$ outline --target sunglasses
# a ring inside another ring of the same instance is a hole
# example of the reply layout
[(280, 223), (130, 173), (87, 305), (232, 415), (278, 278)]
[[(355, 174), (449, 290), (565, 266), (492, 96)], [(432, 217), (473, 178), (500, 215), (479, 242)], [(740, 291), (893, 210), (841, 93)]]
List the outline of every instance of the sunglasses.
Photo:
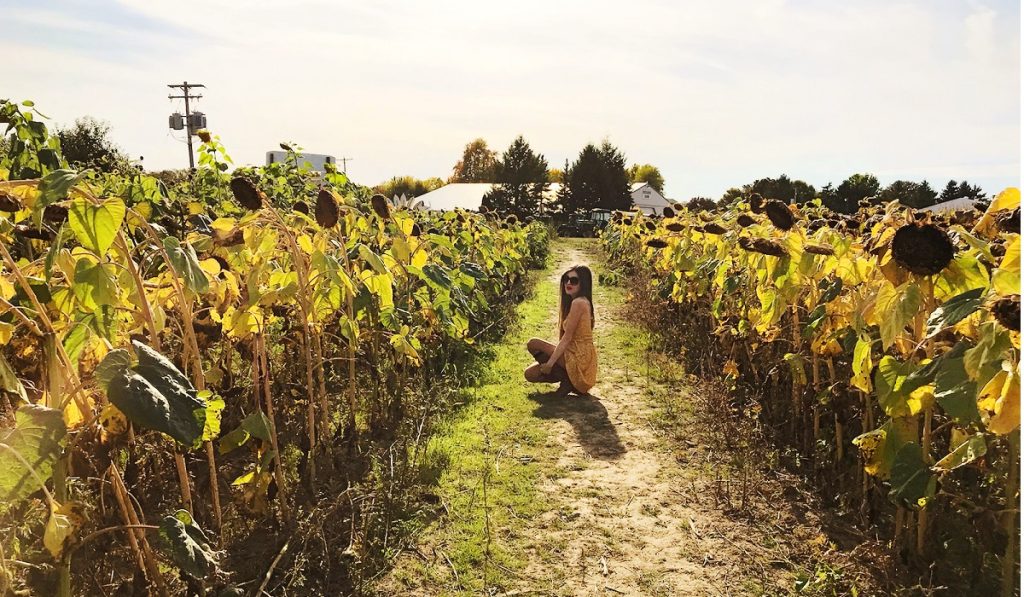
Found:
[(567, 284), (578, 285), (580, 280), (581, 279), (577, 276), (565, 276), (567, 277), (563, 277), (563, 281)]

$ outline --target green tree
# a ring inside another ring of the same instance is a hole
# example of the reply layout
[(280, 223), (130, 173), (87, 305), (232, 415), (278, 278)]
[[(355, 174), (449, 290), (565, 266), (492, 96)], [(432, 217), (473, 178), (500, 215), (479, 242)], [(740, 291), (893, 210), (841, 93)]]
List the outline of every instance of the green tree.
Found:
[(861, 200), (876, 196), (879, 192), (880, 186), (878, 179), (873, 175), (866, 173), (859, 173), (852, 175), (841, 183), (834, 193), (831, 192), (831, 185), (828, 186), (830, 191), (827, 195), (824, 188), (821, 195), (824, 204), (834, 211), (850, 214), (855, 213)]
[(896, 180), (879, 193), (879, 199), (883, 202), (899, 201), (903, 205), (918, 209), (932, 205), (937, 202), (937, 195), (926, 181), (919, 183), (903, 180)]
[(503, 215), (515, 215), (521, 219), (531, 215), (536, 215), (539, 211), (548, 176), (548, 165), (543, 155), (534, 152), (521, 134), (512, 143), (495, 164), (494, 169), (497, 185), (483, 197), (482, 206)]
[(632, 199), (629, 192), (630, 184), (625, 165), (625, 156), (606, 140), (599, 148), (593, 144), (586, 145), (581, 151), (576, 161), (566, 172), (565, 188), (559, 201), (565, 213), (572, 213), (600, 208), (614, 210), (628, 210), (632, 205)]
[(747, 194), (758, 193), (767, 199), (775, 199), (785, 202), (803, 203), (812, 200), (816, 197), (816, 191), (813, 186), (801, 180), (790, 179), (786, 174), (782, 174), (777, 178), (767, 178), (759, 179), (745, 187)]
[(664, 179), (658, 168), (650, 164), (645, 164), (641, 165), (635, 164), (629, 168), (628, 173), (631, 183), (645, 182), (660, 193), (664, 193)]
[(732, 187), (727, 189), (718, 203), (721, 206), (727, 206), (747, 196), (747, 194), (742, 188)]
[(455, 165), (449, 182), (456, 183), (471, 183), (494, 182), (494, 170), (497, 153), (489, 149), (485, 140), (480, 137), (465, 145), (463, 156)]
[(74, 126), (57, 130), (57, 135), (60, 140), (63, 155), (73, 167), (81, 169), (89, 168), (105, 172), (116, 172), (130, 165), (127, 157), (123, 152), (110, 138), (111, 127), (109, 123), (87, 116), (76, 119)]
[(436, 177), (425, 179), (417, 179), (411, 176), (395, 177), (381, 184), (374, 188), (374, 192), (382, 194), (388, 198), (405, 195), (407, 197), (415, 197), (429, 192), (436, 189), (445, 184), (441, 179)]
[(954, 180), (950, 180), (944, 188), (939, 197), (939, 202), (944, 202), (962, 198), (976, 200), (985, 198), (985, 194), (980, 187), (970, 185), (966, 180), (959, 183)]

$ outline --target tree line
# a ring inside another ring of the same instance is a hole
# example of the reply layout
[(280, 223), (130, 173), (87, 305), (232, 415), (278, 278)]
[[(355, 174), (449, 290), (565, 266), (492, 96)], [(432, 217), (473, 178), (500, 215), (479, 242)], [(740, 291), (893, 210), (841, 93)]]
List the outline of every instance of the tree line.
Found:
[[(665, 181), (659, 169), (652, 164), (628, 164), (625, 155), (606, 139), (599, 144), (587, 143), (572, 164), (567, 159), (562, 168), (551, 168), (543, 155), (533, 150), (521, 134), (500, 155), (489, 147), (484, 139), (478, 138), (468, 142), (447, 180), (436, 177), (421, 179), (410, 176), (397, 176), (374, 187), (374, 191), (390, 197), (405, 196), (410, 198), (425, 194), (449, 183), (491, 183), (496, 185), (484, 200), (484, 206), (499, 213), (524, 217), (539, 213), (547, 183), (562, 183), (554, 207), (567, 214), (595, 209), (628, 210), (631, 206), (630, 187), (632, 183), (644, 182), (663, 194)], [(766, 198), (799, 204), (820, 198), (823, 204), (836, 212), (853, 213), (862, 202), (883, 203), (895, 201), (917, 209), (956, 199), (985, 200), (987, 196), (981, 188), (966, 181), (950, 180), (940, 192), (933, 189), (927, 181), (898, 180), (884, 187), (871, 173), (855, 173), (837, 185), (830, 182), (818, 190), (810, 183), (784, 175), (758, 179), (750, 183), (728, 189), (719, 200), (705, 197), (692, 197), (686, 204), (692, 209), (711, 209), (756, 193)], [(63, 153), (72, 166), (110, 172), (142, 168), (110, 139), (110, 124), (90, 117), (76, 119), (74, 125), (58, 129)], [(187, 177), (186, 169), (153, 173), (163, 178)], [(0, 139), (0, 152), (6, 151), (7, 139)]]

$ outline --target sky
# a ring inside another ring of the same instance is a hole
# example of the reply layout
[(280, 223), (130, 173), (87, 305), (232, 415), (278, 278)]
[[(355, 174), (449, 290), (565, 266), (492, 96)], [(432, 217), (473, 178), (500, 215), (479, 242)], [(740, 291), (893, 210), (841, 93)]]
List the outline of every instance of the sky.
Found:
[(444, 1), (192, 0), (0, 0), (0, 54), (6, 57), (0, 97), (31, 100), (60, 127), (86, 114), (111, 124), (113, 141), (151, 170), (188, 166), (183, 135), (167, 128), (167, 115), (184, 109), (180, 100), (169, 100), (167, 84), (186, 80), (205, 84), (198, 106), (237, 164), (257, 164), (282, 141), (294, 142), (311, 152), (350, 158), (347, 170), (354, 181), (373, 186), (395, 175), (448, 178), (466, 143), (480, 136), (500, 152), (520, 133), (555, 168), (575, 159), (583, 145), (608, 139), (632, 162), (659, 166), (668, 198), (719, 197), (727, 188), (783, 173), (820, 187), (858, 172), (874, 173), (884, 185), (897, 179), (927, 180), (939, 190), (950, 179), (966, 179), (991, 193), (1020, 184), (1020, 3), (1010, 0), (745, 0), (687, 1), (521, 0), (517, 2)]

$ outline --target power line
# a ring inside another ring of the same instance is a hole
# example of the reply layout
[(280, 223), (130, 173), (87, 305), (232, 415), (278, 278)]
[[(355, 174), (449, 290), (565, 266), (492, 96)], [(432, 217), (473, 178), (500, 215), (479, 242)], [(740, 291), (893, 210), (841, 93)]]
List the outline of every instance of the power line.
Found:
[(171, 129), (176, 130), (185, 129), (187, 142), (190, 170), (195, 168), (192, 140), (192, 136), (196, 130), (206, 127), (205, 115), (200, 112), (194, 114), (191, 112), (189, 99), (202, 99), (202, 95), (190, 95), (190, 89), (205, 88), (204, 84), (190, 84), (185, 80), (182, 84), (167, 84), (169, 88), (181, 90), (182, 95), (169, 95), (168, 99), (184, 99), (185, 105), (185, 114), (183, 119), (180, 113), (175, 113), (171, 115), (169, 123)]

